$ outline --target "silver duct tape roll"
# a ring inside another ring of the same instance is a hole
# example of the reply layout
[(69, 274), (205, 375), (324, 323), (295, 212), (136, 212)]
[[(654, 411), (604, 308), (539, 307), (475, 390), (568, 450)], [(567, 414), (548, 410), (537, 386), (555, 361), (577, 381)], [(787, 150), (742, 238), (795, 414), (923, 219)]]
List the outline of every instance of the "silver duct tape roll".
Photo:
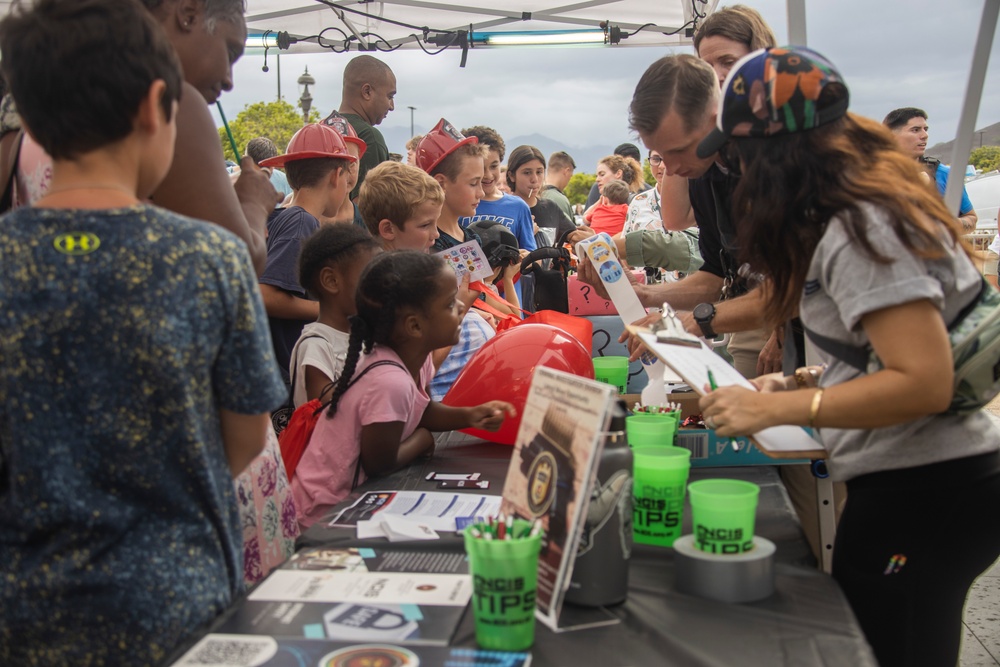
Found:
[(756, 601), (770, 596), (774, 591), (774, 556), (776, 549), (774, 543), (762, 537), (753, 536), (754, 548), (746, 553), (731, 555), (720, 555), (703, 552), (694, 546), (694, 535), (686, 535), (674, 541), (675, 559), (675, 589), (679, 592), (724, 602), (736, 603)]

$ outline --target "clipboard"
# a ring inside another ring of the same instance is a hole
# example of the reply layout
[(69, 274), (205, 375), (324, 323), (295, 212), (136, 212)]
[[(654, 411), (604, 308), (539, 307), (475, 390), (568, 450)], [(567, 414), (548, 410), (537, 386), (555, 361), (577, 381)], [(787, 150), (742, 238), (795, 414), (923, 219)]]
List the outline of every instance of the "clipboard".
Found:
[[(703, 342), (698, 346), (683, 344), (674, 344), (658, 341), (656, 333), (647, 328), (627, 325), (626, 330), (637, 337), (645, 348), (680, 376), (699, 395), (705, 395), (704, 387), (709, 384), (708, 371), (712, 370), (717, 386), (738, 386), (757, 391), (755, 387), (732, 366)], [(771, 458), (784, 459), (825, 459), (829, 453), (803, 427), (791, 425), (782, 425), (767, 428), (749, 437), (759, 450)]]

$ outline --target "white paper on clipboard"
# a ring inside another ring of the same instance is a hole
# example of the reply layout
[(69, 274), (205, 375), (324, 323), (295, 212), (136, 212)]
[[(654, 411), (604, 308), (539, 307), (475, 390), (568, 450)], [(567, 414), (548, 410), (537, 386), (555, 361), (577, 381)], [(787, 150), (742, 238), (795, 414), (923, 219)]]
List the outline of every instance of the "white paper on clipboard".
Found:
[[(686, 383), (701, 396), (705, 394), (705, 386), (709, 384), (708, 371), (712, 372), (717, 386), (740, 386), (755, 391), (755, 387), (724, 359), (703, 343), (700, 348), (659, 342), (654, 332), (637, 331), (638, 335), (646, 347), (683, 378)], [(780, 457), (786, 457), (792, 453), (810, 458), (826, 458), (826, 449), (800, 426), (783, 425), (767, 428), (751, 436), (764, 452)]]

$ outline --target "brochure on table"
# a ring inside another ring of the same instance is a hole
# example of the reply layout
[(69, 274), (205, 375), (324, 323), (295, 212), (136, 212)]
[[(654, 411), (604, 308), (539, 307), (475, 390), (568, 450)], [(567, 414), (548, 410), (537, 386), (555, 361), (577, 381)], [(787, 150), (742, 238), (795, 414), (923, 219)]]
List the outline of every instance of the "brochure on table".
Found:
[(471, 583), (467, 559), (460, 553), (410, 551), (387, 548), (312, 548), (296, 554), (255, 588), (244, 602), (228, 616), (218, 629), (222, 632), (305, 639), (447, 645), (461, 620), (471, 596)]
[(495, 516), (499, 510), (501, 499), (497, 496), (467, 493), (411, 491), (374, 491), (363, 494), (356, 502), (336, 515), (329, 525), (340, 527), (355, 527), (359, 522), (370, 521), (377, 515), (397, 515), (427, 526), (436, 531), (456, 531), (456, 519)]
[(213, 633), (204, 637), (180, 658), (172, 667), (411, 667), (438, 665), (453, 667), (530, 667), (532, 655), (525, 653), (495, 652), (469, 648), (401, 645), (393, 642), (349, 643), (296, 640), (266, 636)]
[(583, 523), (590, 500), (590, 489), (610, 415), (610, 409), (617, 393), (612, 386), (539, 366), (532, 379), (503, 492), (502, 511), (531, 521), (540, 520), (544, 531), (539, 566), (537, 601), (537, 618), (554, 630), (559, 630), (562, 601), (570, 579)]
[[(698, 347), (660, 342), (654, 332), (629, 326), (629, 332), (638, 335), (644, 346), (681, 376), (686, 383), (699, 394), (704, 395), (705, 387), (709, 385), (708, 372), (711, 371), (718, 386), (736, 385), (756, 391), (755, 387), (724, 359), (704, 344)], [(800, 426), (783, 425), (764, 429), (750, 437), (766, 455), (776, 458), (825, 458), (827, 454), (823, 446)]]

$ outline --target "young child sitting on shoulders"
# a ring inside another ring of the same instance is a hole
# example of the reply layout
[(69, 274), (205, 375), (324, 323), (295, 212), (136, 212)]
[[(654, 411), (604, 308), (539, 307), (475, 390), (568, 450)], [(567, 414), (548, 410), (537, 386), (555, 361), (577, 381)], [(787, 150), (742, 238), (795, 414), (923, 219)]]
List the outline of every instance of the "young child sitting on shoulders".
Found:
[(4, 383), (0, 395), (0, 564), (0, 663), (7, 665), (155, 665), (240, 598), (244, 579), (241, 527), (232, 480), (264, 449), (269, 413), (283, 397), (247, 244), (221, 227), (143, 203), (160, 186), (172, 165), (182, 79), (180, 63), (162, 28), (140, 3), (117, 0), (39, 0), (21, 5), (0, 20), (0, 64), (27, 129), (52, 161), (52, 179), (46, 195), (4, 217), (0, 226), (0, 372)]
[(292, 351), (289, 373), (293, 379), (292, 386), (293, 400), (296, 407), (312, 399), (319, 398), (339, 378), (348, 349), (350, 327), (349, 318), (356, 314), (355, 293), (359, 277), (364, 268), (381, 249), (377, 241), (365, 230), (346, 224), (329, 224), (323, 226), (303, 243), (299, 261), (300, 283), (308, 295), (316, 300), (319, 306), (318, 320), (305, 326), (299, 339)]
[(437, 181), (418, 168), (387, 160), (369, 171), (359, 191), (358, 206), (367, 229), (385, 250), (409, 249), (428, 253), (439, 235), (437, 224), (444, 201), (444, 193)]
[(628, 185), (622, 180), (616, 179), (605, 182), (600, 199), (584, 213), (584, 217), (589, 227), (596, 233), (605, 232), (613, 236), (621, 232), (627, 216), (630, 192)]
[(439, 257), (412, 251), (395, 251), (376, 256), (362, 274), (357, 291), (357, 315), (351, 318), (350, 345), (343, 372), (333, 392), (329, 408), (318, 421), (291, 481), (300, 523), (307, 528), (369, 476), (385, 474), (432, 450), (434, 442), (430, 432), (473, 427), (496, 431), (507, 414), (514, 415), (514, 407), (502, 401), (490, 401), (479, 406), (460, 408), (444, 406), (431, 400), (427, 388), (434, 371), (430, 352), (457, 343), (463, 308), (457, 298), (458, 287), (454, 271)]
[[(351, 167), (358, 160), (348, 150), (345, 140), (331, 127), (321, 124), (310, 124), (293, 134), (285, 154), (261, 162), (260, 167), (283, 167), (293, 192), (291, 204), (268, 221), (267, 256), (264, 270), (259, 279), (260, 289), (268, 316), (275, 354), (283, 375), (289, 370), (292, 349), (306, 324), (315, 321), (319, 315), (319, 304), (306, 298), (306, 294), (298, 279), (298, 263), (302, 242), (320, 228), (319, 218), (332, 216), (341, 208), (350, 191)], [(290, 376), (285, 376), (286, 384), (290, 384)]]

